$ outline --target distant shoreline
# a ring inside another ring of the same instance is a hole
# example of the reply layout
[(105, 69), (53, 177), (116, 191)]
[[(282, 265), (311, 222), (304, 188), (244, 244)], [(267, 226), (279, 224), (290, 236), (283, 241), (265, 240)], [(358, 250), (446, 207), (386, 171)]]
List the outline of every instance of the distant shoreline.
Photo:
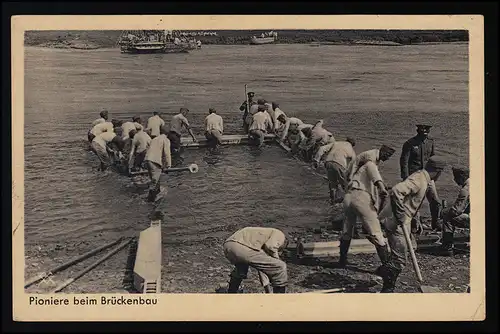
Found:
[[(409, 30), (405, 31), (401, 30), (286, 30), (277, 32), (278, 36), (276, 42), (271, 44), (299, 44), (315, 46), (330, 45), (382, 45), (393, 46), (459, 43), (468, 43), (468, 32), (463, 30), (445, 31)], [(86, 31), (25, 31), (25, 45), (49, 48), (90, 50), (106, 48), (118, 48), (117, 42), (123, 32), (118, 30), (111, 31), (90, 30)], [(216, 35), (208, 36), (193, 36), (204, 45), (249, 45), (252, 36), (259, 36), (267, 31), (257, 31), (219, 30)], [(254, 45), (257, 47), (270, 44)]]
[[(279, 42), (261, 45), (241, 44), (236, 43), (234, 44), (218, 44), (214, 43), (210, 44), (205, 44), (205, 46), (211, 45), (226, 46), (239, 46), (243, 45), (255, 47), (261, 47), (273, 45), (308, 45), (312, 47), (337, 46), (393, 46), (398, 47), (408, 46), (429, 45), (454, 44), (468, 44), (468, 41), (432, 42), (425, 42), (409, 44), (403, 44), (385, 41), (355, 41), (349, 42), (322, 42), (300, 43), (285, 43)], [(84, 45), (70, 45), (63, 43), (43, 43), (41, 44), (25, 44), (25, 47), (41, 48), (48, 49), (78, 50), (92, 51), (93, 50), (119, 50), (118, 46), (110, 47), (112, 46), (100, 46), (82, 43)]]

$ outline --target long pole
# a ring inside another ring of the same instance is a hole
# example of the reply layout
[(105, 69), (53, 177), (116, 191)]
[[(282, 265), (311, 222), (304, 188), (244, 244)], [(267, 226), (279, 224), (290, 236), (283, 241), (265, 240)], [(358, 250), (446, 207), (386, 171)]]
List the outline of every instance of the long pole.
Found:
[[(196, 173), (198, 170), (198, 166), (195, 164), (191, 164), (191, 165), (183, 167), (178, 167), (170, 168), (162, 170), (162, 173), (166, 173), (188, 171), (192, 173)], [(143, 175), (148, 173), (148, 171), (146, 170), (140, 170), (142, 171), (132, 172), (131, 171), (130, 176)]]
[(246, 112), (245, 110), (244, 115), (245, 117), (243, 119), (244, 125), (245, 127), (246, 121), (246, 116), (247, 118), (250, 110), (250, 108), (247, 89), (247, 84), (245, 84), (245, 91), (246, 107)]
[(130, 243), (133, 239), (134, 238), (129, 238), (128, 240), (123, 243), (112, 250), (103, 257), (96, 261), (92, 264), (79, 272), (72, 278), (67, 280), (53, 290), (52, 289), (51, 293), (55, 293), (60, 291), (84, 275), (91, 270), (99, 265), (106, 260), (112, 256), (117, 253)]
[(112, 242), (90, 251), (60, 265), (36, 276), (30, 279), (26, 282), (24, 287), (26, 288), (37, 282), (38, 282), (54, 274), (67, 268), (92, 256), (93, 255), (118, 243), (124, 238), (120, 236), (120, 238)]

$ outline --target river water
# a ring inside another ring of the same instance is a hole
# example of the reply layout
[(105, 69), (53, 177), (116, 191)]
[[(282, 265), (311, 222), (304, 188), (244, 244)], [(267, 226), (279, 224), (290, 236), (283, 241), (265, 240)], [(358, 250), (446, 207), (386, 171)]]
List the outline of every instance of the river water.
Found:
[[(184, 106), (191, 110), (189, 118), (196, 134), (203, 136), (202, 124), (209, 107), (215, 107), (224, 119), (227, 134), (240, 133), (241, 114), (238, 109), (244, 98), (244, 83), (260, 97), (279, 102), (285, 112), (311, 123), (321, 119), (338, 140), (353, 135), (357, 140), (356, 153), (388, 143), (398, 149), (397, 153), (380, 167), (387, 184), (399, 182), (399, 156), (402, 143), (415, 134), (415, 124), (426, 123), (433, 125), (431, 132), (436, 141), (436, 151), (453, 163), (468, 164), (468, 44), (440, 44), (395, 47), (373, 46), (331, 46), (311, 47), (307, 45), (211, 46), (186, 54), (150, 55), (127, 55), (108, 49), (88, 51), (48, 49), (29, 47), (25, 48), (25, 230), (26, 244), (91, 239), (97, 232), (112, 239), (119, 235), (135, 235), (149, 225), (148, 215), (154, 207), (142, 199), (144, 188), (117, 174), (97, 172), (98, 159), (86, 150), (85, 141), (89, 125), (103, 108), (108, 109), (112, 118), (127, 119), (139, 114), (145, 120), (155, 110), (161, 110), (168, 118)], [(204, 149), (187, 150), (184, 163), (197, 163), (201, 169), (198, 174), (181, 174), (162, 177), (163, 185), (170, 189), (160, 208), (166, 215), (164, 242), (180, 242), (228, 234), (237, 228), (252, 224), (274, 226), (285, 229), (301, 229), (328, 222), (330, 214), (327, 185), (275, 146), (266, 146), (262, 150), (235, 146), (223, 148), (219, 155), (211, 155)], [(458, 191), (449, 169), (438, 182), (438, 190), (444, 199), (452, 201)]]

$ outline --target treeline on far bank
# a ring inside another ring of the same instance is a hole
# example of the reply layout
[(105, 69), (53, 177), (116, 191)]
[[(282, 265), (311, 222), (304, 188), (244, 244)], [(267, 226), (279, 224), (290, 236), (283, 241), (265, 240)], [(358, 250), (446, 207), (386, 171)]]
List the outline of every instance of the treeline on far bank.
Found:
[[(301, 44), (317, 42), (329, 42), (343, 44), (354, 43), (358, 41), (384, 41), (402, 44), (435, 43), (458, 42), (467, 42), (469, 38), (468, 32), (464, 30), (452, 31), (439, 31), (421, 30), (417, 31), (413, 30), (409, 31), (399, 30), (291, 30), (283, 31), (275, 30), (278, 34), (277, 43), (294, 43)], [(259, 37), (262, 33), (269, 32), (262, 30), (257, 30), (253, 31), (218, 31), (218, 36), (199, 37), (203, 44), (248, 44), (251, 37), (254, 36)]]
[[(354, 43), (358, 41), (369, 41), (392, 42), (402, 44), (461, 42), (468, 42), (468, 32), (464, 30), (444, 31), (418, 30), (275, 30), (278, 34), (277, 43), (290, 44), (294, 43), (303, 44), (317, 42), (326, 42), (342, 44)], [(25, 45), (36, 46), (46, 46), (80, 44), (89, 44), (93, 46), (102, 48), (117, 47), (117, 41), (122, 31), (86, 30), (88, 31), (26, 31), (25, 36)], [(242, 44), (249, 44), (251, 36), (259, 36), (263, 33), (269, 32), (271, 30), (218, 30), (216, 36), (196, 36), (195, 38), (206, 45), (211, 44), (229, 45)]]

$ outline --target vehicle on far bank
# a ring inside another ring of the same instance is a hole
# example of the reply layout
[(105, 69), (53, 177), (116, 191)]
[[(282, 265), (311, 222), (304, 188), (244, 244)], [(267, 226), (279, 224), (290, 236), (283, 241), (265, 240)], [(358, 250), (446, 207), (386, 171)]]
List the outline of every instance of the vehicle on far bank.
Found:
[(250, 44), (255, 45), (268, 44), (275, 43), (277, 40), (277, 36), (278, 36), (277, 32), (272, 31), (267, 33), (262, 33), (260, 37), (252, 36), (250, 40)]
[(157, 53), (187, 53), (192, 50), (201, 48), (201, 42), (196, 40), (178, 36), (171, 31), (149, 30), (143, 30), (139, 31), (124, 31), (119, 38), (117, 42), (122, 53), (140, 53), (144, 54)]

